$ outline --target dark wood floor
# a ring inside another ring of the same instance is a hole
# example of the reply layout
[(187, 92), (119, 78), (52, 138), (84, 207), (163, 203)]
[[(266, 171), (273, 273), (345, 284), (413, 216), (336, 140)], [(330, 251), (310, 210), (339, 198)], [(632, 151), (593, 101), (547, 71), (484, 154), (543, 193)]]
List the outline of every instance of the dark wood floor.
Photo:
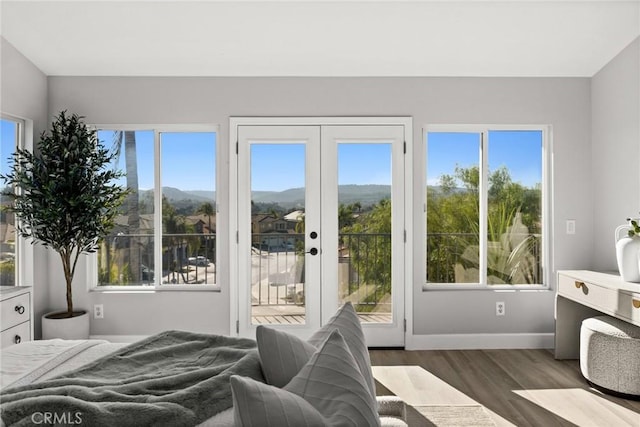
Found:
[[(550, 350), (455, 350), (419, 351), (385, 350), (370, 350), (372, 366), (418, 366), (434, 375), (425, 374), (421, 382), (434, 382), (433, 387), (448, 387), (457, 394), (461, 393), (486, 408), (498, 426), (506, 425), (527, 426), (573, 426), (577, 425), (611, 427), (625, 426), (640, 427), (640, 401), (627, 400), (605, 395), (589, 387), (580, 372), (579, 362), (575, 360), (555, 360)], [(393, 394), (410, 393), (409, 388), (415, 389), (415, 375), (405, 381), (391, 380), (397, 390), (391, 391), (381, 384), (377, 384), (379, 394)], [(430, 385), (422, 384), (423, 390), (429, 390)], [(413, 373), (423, 371), (413, 367)], [(424, 399), (429, 399), (428, 394), (423, 392)], [(400, 383), (406, 383), (407, 390), (402, 390), (404, 386)]]

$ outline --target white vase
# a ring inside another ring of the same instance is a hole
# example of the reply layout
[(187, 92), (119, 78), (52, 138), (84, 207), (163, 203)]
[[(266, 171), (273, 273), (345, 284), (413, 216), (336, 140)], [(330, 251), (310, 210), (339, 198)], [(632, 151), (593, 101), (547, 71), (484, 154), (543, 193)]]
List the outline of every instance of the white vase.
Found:
[(617, 227), (615, 234), (616, 244), (616, 255), (619, 272), (623, 280), (629, 282), (640, 282), (640, 236), (628, 237), (630, 236), (619, 238), (620, 231), (630, 229), (630, 227), (626, 225), (621, 226)]
[(74, 317), (52, 318), (51, 316), (61, 312), (59, 311), (47, 313), (42, 316), (42, 339), (49, 339), (57, 338), (66, 339), (89, 339), (90, 317), (86, 310), (74, 311)]

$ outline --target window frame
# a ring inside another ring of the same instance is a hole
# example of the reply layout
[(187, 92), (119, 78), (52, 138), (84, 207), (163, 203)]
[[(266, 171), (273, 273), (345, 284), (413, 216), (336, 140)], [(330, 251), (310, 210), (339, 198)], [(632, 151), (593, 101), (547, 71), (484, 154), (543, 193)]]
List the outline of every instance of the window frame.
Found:
[[(422, 260), (419, 267), (420, 271), (419, 275), (422, 291), (443, 290), (491, 290), (495, 291), (536, 290), (546, 291), (550, 289), (552, 270), (552, 206), (552, 125), (527, 125), (483, 124), (472, 125), (468, 124), (429, 124), (422, 127), (422, 141), (418, 165), (420, 178), (419, 202), (414, 206), (416, 218), (420, 218), (416, 225), (418, 234), (422, 237), (416, 250), (417, 254), (416, 259)], [(487, 284), (487, 225), (488, 205), (487, 201), (488, 183), (488, 153), (487, 146), (489, 131), (538, 131), (542, 133), (542, 173), (541, 180), (542, 198), (541, 203), (542, 243), (542, 284)], [(427, 205), (426, 194), (427, 181), (426, 164), (428, 132), (477, 133), (481, 135), (479, 159), (479, 166), (481, 170), (480, 191), (480, 278), (479, 283), (428, 283), (426, 279), (426, 271), (425, 264), (427, 251), (426, 226)]]
[[(34, 245), (31, 244), (33, 239), (28, 239), (21, 236), (16, 230), (15, 267), (15, 276), (14, 285), (8, 286), (33, 286), (34, 282)], [(33, 143), (34, 139), (33, 122), (32, 120), (16, 116), (8, 113), (0, 112), (0, 119), (13, 122), (17, 125), (17, 139), (15, 148), (19, 148), (33, 152)]]
[[(162, 226), (158, 227), (155, 225), (162, 224), (162, 198), (161, 175), (162, 156), (161, 149), (161, 133), (200, 133), (208, 132), (216, 134), (215, 160), (215, 168), (216, 186), (214, 190), (217, 198), (219, 193), (218, 188), (221, 181), (221, 161), (220, 126), (215, 124), (93, 124), (89, 126), (94, 130), (139, 131), (152, 131), (154, 135), (154, 230), (153, 237), (155, 242), (162, 242)], [(87, 270), (87, 284), (89, 292), (116, 293), (150, 293), (172, 291), (200, 292), (204, 291), (213, 292), (222, 292), (220, 283), (199, 285), (181, 284), (161, 284), (161, 275), (154, 275), (154, 285), (110, 285), (98, 286), (98, 259), (97, 254), (90, 254)], [(228, 243), (228, 235), (224, 233), (219, 235), (216, 226), (216, 258), (214, 262), (216, 266), (216, 280), (220, 280), (218, 265), (219, 255)], [(162, 251), (154, 247), (154, 272), (162, 263)], [(216, 199), (216, 222), (218, 221), (219, 207), (219, 201)]]

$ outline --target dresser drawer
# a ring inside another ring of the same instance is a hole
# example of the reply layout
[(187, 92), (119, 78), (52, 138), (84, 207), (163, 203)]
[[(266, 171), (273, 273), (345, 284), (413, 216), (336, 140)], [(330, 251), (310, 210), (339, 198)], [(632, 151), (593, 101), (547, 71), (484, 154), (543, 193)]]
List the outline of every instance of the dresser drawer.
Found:
[(1, 328), (3, 331), (30, 320), (30, 293), (23, 293), (23, 294), (8, 298), (0, 302)]
[(559, 275), (558, 293), (582, 304), (611, 314), (615, 313), (618, 308), (618, 295), (607, 288), (573, 278), (569, 276)]
[(0, 337), (0, 348), (5, 348), (12, 345), (22, 342), (31, 341), (31, 325), (29, 321), (23, 323), (1, 332)]
[(640, 324), (640, 293), (628, 293), (624, 292), (620, 294), (619, 306), (617, 311), (620, 316), (636, 324)]

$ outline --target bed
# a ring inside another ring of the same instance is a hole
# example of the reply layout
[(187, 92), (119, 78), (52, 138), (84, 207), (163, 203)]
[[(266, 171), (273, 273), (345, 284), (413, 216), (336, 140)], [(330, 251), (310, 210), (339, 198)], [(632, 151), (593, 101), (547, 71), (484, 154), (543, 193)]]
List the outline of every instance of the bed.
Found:
[(98, 426), (152, 425), (157, 426), (309, 425), (368, 425), (404, 426), (404, 403), (392, 398), (377, 398), (367, 350), (356, 314), (350, 304), (342, 307), (330, 322), (306, 342), (282, 331), (259, 327), (256, 340), (179, 331), (166, 331), (131, 344), (110, 343), (102, 340), (53, 340), (26, 342), (2, 350), (0, 388), (0, 396), (3, 425), (31, 425), (57, 422)]

